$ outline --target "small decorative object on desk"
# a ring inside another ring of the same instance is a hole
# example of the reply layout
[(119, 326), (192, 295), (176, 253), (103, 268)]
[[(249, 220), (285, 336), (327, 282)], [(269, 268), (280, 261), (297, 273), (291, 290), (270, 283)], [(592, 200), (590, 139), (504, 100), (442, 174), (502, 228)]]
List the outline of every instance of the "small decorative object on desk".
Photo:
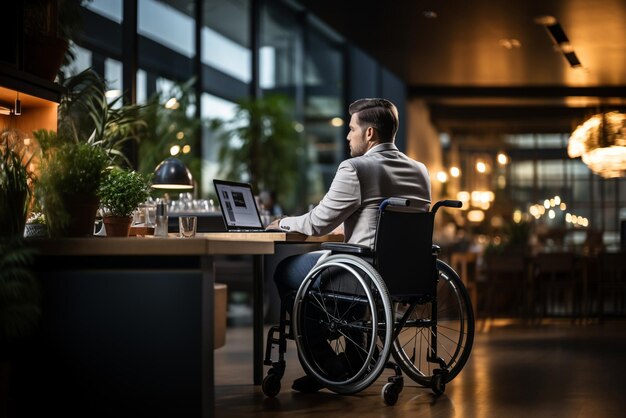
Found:
[(167, 204), (163, 201), (159, 201), (156, 206), (156, 225), (154, 235), (161, 237), (168, 237), (168, 209)]
[(48, 231), (47, 226), (45, 222), (45, 217), (43, 213), (39, 212), (34, 212), (27, 220), (24, 231), (24, 238), (44, 238), (48, 236)]

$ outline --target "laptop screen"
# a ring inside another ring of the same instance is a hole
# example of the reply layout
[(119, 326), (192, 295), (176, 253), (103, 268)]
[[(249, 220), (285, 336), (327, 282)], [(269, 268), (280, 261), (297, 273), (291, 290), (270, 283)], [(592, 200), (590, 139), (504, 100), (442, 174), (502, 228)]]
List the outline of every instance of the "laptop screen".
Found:
[(227, 230), (231, 231), (236, 230), (264, 230), (250, 183), (249, 184), (215, 179), (214, 184)]

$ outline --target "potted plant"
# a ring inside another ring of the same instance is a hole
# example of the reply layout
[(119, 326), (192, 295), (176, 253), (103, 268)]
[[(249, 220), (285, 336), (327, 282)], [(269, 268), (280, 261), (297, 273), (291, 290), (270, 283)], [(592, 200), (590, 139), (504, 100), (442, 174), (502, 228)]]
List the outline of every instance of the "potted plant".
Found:
[(1, 135), (0, 149), (0, 237), (19, 237), (23, 235), (29, 206), (30, 199), (32, 194), (29, 182), (32, 180), (31, 174), (26, 170), (32, 157), (24, 161), (25, 157), (24, 153), (17, 147), (9, 141), (10, 133), (6, 131)]
[[(128, 140), (138, 139), (140, 129), (146, 125), (140, 114), (140, 106), (116, 106), (117, 101), (109, 102), (106, 97), (106, 84), (94, 71), (86, 70), (65, 80), (63, 84), (67, 93), (62, 97), (58, 112), (58, 132), (42, 130), (35, 131), (34, 136), (41, 148), (42, 156), (41, 176), (37, 186), (37, 193), (41, 202), (51, 236), (92, 236), (94, 227), (94, 222), (99, 201), (96, 193), (103, 175), (103, 169), (112, 164), (130, 165), (123, 152), (124, 145)], [(81, 217), (81, 211), (85, 216)]]
[(24, 237), (29, 238), (43, 238), (48, 236), (47, 226), (43, 212), (37, 210), (33, 210), (28, 218), (26, 222), (24, 233)]
[(106, 230), (107, 236), (128, 236), (132, 220), (132, 213), (140, 203), (144, 202), (149, 197), (149, 181), (145, 176), (137, 172), (114, 167), (106, 175), (99, 188), (98, 192), (104, 213), (103, 220)]
[(84, 236), (91, 236), (93, 232), (96, 212), (99, 205), (97, 191), (103, 176), (103, 170), (110, 164), (110, 159), (105, 151), (100, 147), (95, 147), (86, 143), (68, 142), (56, 148), (47, 150), (42, 159), (39, 179), (37, 183), (37, 195), (41, 200), (49, 232), (52, 237), (67, 236), (75, 237)]

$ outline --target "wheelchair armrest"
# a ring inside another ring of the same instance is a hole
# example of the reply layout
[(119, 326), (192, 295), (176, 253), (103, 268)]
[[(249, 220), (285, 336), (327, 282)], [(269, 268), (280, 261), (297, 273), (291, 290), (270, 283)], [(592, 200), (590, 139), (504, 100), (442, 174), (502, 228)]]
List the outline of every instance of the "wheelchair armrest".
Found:
[(329, 250), (335, 253), (352, 254), (356, 254), (360, 256), (373, 256), (373, 251), (369, 247), (364, 245), (344, 243), (329, 242), (325, 242), (321, 244), (321, 248), (325, 250)]

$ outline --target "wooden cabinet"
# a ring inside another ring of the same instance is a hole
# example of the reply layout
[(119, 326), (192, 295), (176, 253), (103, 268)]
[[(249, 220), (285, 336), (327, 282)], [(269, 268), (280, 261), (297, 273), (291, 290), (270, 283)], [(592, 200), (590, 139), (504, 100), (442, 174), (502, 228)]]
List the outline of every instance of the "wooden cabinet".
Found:
[[(29, 135), (33, 130), (42, 129), (57, 130), (57, 109), (63, 90), (61, 86), (17, 70), (9, 66), (0, 64), (0, 132), (9, 129), (18, 129)], [(16, 100), (21, 101), (21, 114), (15, 115)]]

